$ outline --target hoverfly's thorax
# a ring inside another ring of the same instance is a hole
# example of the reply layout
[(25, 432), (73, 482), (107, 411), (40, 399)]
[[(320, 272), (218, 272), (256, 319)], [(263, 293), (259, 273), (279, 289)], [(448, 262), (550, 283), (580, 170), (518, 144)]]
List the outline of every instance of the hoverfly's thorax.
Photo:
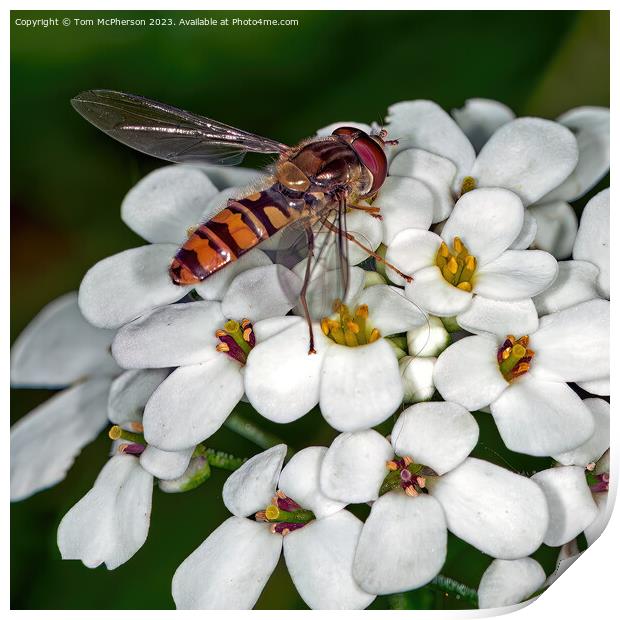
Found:
[(354, 150), (343, 140), (331, 136), (326, 138), (319, 138), (304, 145), (286, 161), (278, 165), (277, 170), (278, 180), (284, 185), (292, 189), (298, 189), (299, 186), (293, 187), (290, 180), (304, 177), (308, 179), (309, 184), (305, 191), (310, 190), (323, 190), (327, 191), (339, 187), (348, 186), (358, 194), (368, 183), (364, 168)]

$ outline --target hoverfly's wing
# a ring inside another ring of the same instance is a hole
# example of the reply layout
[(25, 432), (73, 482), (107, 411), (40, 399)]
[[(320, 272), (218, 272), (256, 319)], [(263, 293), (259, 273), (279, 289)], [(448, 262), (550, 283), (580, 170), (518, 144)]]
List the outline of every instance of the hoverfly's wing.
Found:
[[(349, 297), (358, 293), (363, 283), (363, 275), (360, 270), (355, 270), (352, 284), (351, 269), (347, 260), (347, 239), (336, 233), (343, 216), (336, 207), (323, 213), (312, 222), (299, 221), (283, 231), (273, 256), (275, 262), (284, 266), (296, 273), (301, 283), (307, 282), (306, 298), (310, 316), (314, 321), (333, 314), (333, 308), (336, 301), (349, 301)], [(295, 299), (289, 300), (293, 303), (295, 314), (304, 315), (298, 290), (295, 290)], [(311, 227), (312, 248), (306, 228)]]
[(81, 93), (71, 100), (73, 107), (87, 120), (107, 134), (122, 143), (148, 155), (177, 163), (197, 162), (224, 165), (235, 165), (241, 162), (246, 152), (265, 153), (282, 153), (289, 148), (285, 145), (174, 107), (138, 96), (110, 90), (92, 90)]

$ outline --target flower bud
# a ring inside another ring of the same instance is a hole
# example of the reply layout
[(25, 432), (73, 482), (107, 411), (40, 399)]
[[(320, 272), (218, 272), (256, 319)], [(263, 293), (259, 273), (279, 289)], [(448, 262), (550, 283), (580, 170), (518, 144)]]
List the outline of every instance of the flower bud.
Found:
[(428, 323), (407, 332), (407, 341), (409, 354), (416, 357), (421, 356), (427, 357), (438, 356), (450, 343), (450, 337), (441, 320), (437, 317), (428, 315)]
[(433, 380), (433, 373), (436, 357), (417, 357), (405, 356), (399, 360), (399, 365), (404, 392), (404, 403), (415, 403), (430, 400), (434, 394), (435, 388)]

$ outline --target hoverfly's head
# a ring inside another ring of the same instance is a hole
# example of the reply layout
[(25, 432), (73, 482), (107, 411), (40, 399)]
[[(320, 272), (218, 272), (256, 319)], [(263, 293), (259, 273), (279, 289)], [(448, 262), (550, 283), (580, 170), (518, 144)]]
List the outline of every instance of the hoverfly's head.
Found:
[(370, 197), (374, 195), (383, 184), (387, 175), (388, 167), (387, 159), (385, 153), (385, 145), (387, 144), (384, 139), (387, 135), (384, 129), (377, 135), (372, 134), (370, 135), (359, 129), (345, 126), (335, 129), (332, 135), (339, 136), (351, 146), (358, 156), (362, 164), (365, 166), (372, 176), (373, 181), (369, 190), (363, 197)]

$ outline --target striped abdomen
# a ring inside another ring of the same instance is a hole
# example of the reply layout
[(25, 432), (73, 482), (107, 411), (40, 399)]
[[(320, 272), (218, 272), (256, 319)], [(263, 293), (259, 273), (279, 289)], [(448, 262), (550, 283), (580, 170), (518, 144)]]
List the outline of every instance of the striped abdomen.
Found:
[(278, 184), (239, 200), (230, 199), (225, 209), (196, 229), (176, 254), (169, 271), (172, 279), (176, 284), (183, 285), (195, 284), (205, 279), (239, 257), (289, 224), (300, 216), (304, 203), (304, 199), (292, 199), (283, 195)]

